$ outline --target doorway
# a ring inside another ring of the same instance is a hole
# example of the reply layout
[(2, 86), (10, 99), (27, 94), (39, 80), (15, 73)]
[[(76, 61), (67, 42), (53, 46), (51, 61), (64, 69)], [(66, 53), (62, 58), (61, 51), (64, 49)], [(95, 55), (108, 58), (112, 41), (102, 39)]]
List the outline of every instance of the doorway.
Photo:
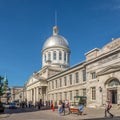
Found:
[(117, 104), (117, 90), (116, 89), (114, 90), (108, 90), (107, 93), (107, 97), (112, 103), (113, 104)]

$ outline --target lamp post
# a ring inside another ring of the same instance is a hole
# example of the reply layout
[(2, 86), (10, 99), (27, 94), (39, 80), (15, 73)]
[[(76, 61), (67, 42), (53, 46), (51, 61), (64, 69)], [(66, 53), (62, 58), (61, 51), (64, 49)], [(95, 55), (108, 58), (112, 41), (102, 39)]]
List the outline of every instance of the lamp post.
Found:
[(100, 85), (99, 90), (101, 93), (102, 91), (102, 87)]
[(103, 103), (103, 96), (102, 93), (103, 95), (102, 91), (103, 91), (101, 86), (99, 87), (100, 97), (100, 104), (102, 107)]

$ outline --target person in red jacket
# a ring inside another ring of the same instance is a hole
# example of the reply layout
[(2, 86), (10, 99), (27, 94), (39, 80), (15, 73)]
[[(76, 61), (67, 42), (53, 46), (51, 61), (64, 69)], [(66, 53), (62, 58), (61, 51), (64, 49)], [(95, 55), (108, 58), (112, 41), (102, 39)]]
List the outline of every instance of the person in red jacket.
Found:
[(54, 112), (55, 111), (53, 103), (52, 102), (51, 107), (52, 111)]

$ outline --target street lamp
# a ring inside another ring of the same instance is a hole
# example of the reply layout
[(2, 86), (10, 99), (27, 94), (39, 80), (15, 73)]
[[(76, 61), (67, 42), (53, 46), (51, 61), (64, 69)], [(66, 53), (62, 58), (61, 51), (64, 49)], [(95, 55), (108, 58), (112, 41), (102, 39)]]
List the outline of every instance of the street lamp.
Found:
[(99, 90), (101, 93), (102, 91), (102, 87), (100, 85)]
[(103, 95), (102, 90), (103, 92), (101, 85), (99, 88), (101, 99), (100, 98), (101, 103), (100, 101), (101, 107), (103, 104)]

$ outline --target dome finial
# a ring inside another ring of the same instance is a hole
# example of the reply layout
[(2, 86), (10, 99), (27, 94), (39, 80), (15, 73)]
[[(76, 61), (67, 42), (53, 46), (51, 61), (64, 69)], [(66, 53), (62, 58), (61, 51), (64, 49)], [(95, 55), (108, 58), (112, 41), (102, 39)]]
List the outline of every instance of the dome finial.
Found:
[(53, 35), (58, 35), (58, 31), (57, 22), (57, 11), (55, 9), (55, 26), (53, 28)]
[(55, 26), (57, 26), (57, 11), (55, 9)]
[(58, 28), (59, 27), (55, 26), (53, 28), (53, 35), (58, 35)]

